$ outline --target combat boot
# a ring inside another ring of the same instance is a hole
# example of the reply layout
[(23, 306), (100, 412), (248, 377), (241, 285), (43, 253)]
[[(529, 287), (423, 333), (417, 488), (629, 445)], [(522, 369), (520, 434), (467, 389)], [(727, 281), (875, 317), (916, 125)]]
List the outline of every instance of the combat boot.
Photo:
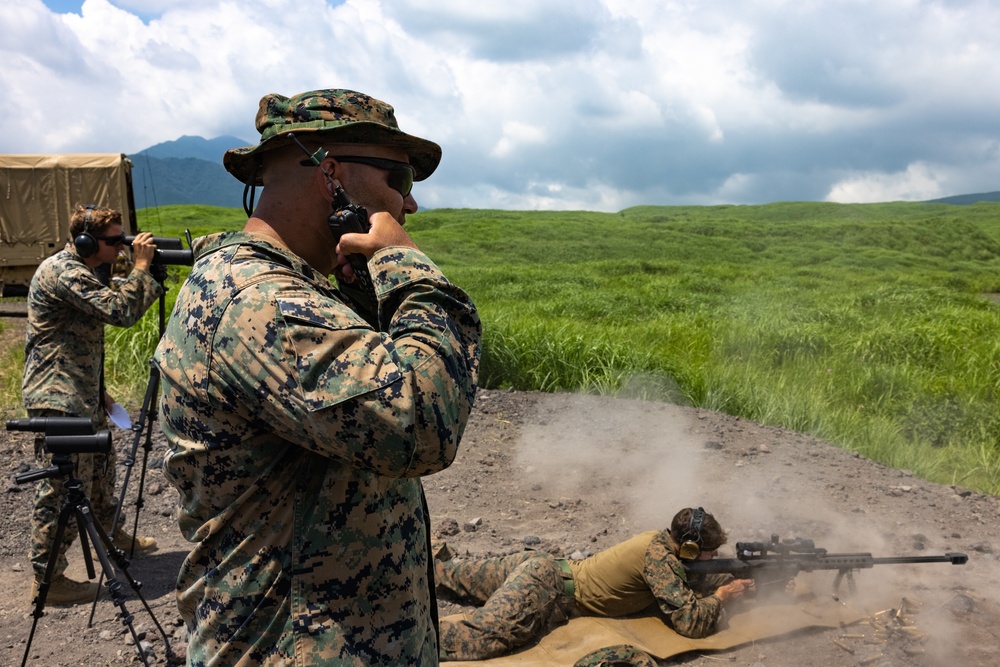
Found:
[[(119, 528), (112, 540), (113, 545), (120, 550), (130, 553), (132, 548), (132, 535), (123, 528)], [(155, 538), (139, 535), (135, 539), (135, 554), (142, 554), (149, 553), (157, 550), (158, 547)]]
[[(92, 602), (96, 598), (99, 587), (96, 582), (79, 582), (68, 578), (61, 574), (54, 577), (47, 592), (45, 603), (48, 605), (65, 606)], [(33, 601), (38, 593), (39, 580), (37, 576), (33, 582), (32, 595)]]
[(432, 538), (431, 543), (431, 550), (433, 561), (446, 561), (452, 559), (455, 555), (450, 548), (446, 541), (436, 538)]

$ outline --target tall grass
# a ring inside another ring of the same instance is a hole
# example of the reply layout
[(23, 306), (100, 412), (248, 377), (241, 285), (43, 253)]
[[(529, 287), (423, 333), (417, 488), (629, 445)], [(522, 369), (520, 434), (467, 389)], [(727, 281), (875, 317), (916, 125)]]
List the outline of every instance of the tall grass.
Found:
[(991, 493), (1000, 493), (1000, 418), (995, 416), (1000, 375), (1000, 309), (980, 294), (1000, 291), (1000, 205), (959, 207), (918, 204), (841, 205), (791, 203), (749, 207), (644, 207), (610, 215), (587, 213), (502, 213), (486, 220), (487, 212), (432, 211), (417, 219), (413, 235), (454, 280), (472, 292), (487, 324), (482, 383), (486, 386), (633, 394), (701, 406), (818, 435), (875, 459), (939, 482), (964, 485)]
[[(934, 481), (1000, 494), (1000, 417), (996, 408), (1000, 383), (1000, 306), (982, 295), (1000, 292), (1000, 205), (780, 203), (766, 206), (640, 207), (618, 213), (433, 210), (411, 216), (408, 228), (416, 241), (476, 302), (484, 322), (483, 387), (587, 392), (650, 399), (704, 407), (811, 434)], [(108, 330), (108, 377), (111, 390), (140, 402), (157, 333), (155, 311), (130, 330)], [(204, 207), (168, 207), (158, 212), (156, 234), (179, 237), (186, 226), (196, 235), (243, 225), (239, 210)], [(187, 269), (171, 267), (174, 288)]]
[[(109, 392), (116, 400), (130, 408), (137, 408), (141, 403), (148, 383), (149, 363), (159, 337), (158, 322), (154, 307), (131, 329), (105, 326), (106, 350), (105, 364), (106, 374), (105, 380)], [(0, 363), (4, 371), (0, 374), (0, 418), (7, 419), (26, 415), (22, 403), (21, 386), (25, 359), (23, 337), (19, 336), (16, 341), (0, 351)], [(20, 330), (23, 320), (17, 320)]]
[(133, 409), (140, 406), (145, 395), (151, 372), (150, 363), (160, 336), (157, 306), (153, 306), (137, 324), (128, 329), (108, 326), (105, 330), (106, 359), (105, 364), (105, 379), (108, 390), (119, 402)]
[[(24, 361), (24, 353), (23, 336), (18, 336), (16, 340), (12, 340), (6, 349), (0, 349), (0, 392), (0, 419), (8, 419), (24, 416), (21, 398), (21, 389)], [(0, 324), (0, 334), (4, 331), (2, 322)]]

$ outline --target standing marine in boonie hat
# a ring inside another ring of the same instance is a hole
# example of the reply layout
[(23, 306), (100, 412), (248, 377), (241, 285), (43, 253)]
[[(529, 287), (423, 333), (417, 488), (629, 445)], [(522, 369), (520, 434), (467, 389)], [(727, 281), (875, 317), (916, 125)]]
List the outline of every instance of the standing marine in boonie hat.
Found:
[[(482, 330), (474, 304), (415, 244), (402, 225), (417, 208), (411, 184), (432, 174), (441, 157), (438, 145), (400, 131), (390, 106), (361, 93), (333, 88), (289, 97), (265, 95), (256, 118), (260, 144), (226, 152), (224, 166), (249, 188), (265, 186), (243, 230), (208, 236), (195, 244), (196, 260), (155, 355), (162, 383), (161, 424), (170, 446), (162, 471), (180, 495), (179, 527), (194, 545), (177, 578), (178, 606), (188, 628), (188, 664), (236, 665), (341, 664), (437, 665), (436, 606), (430, 585), (427, 513), (419, 477), (446, 469), (453, 461), (474, 400)], [(360, 316), (341, 288), (326, 277), (333, 273), (350, 279), (348, 255), (363, 255), (377, 298), (375, 322)], [(371, 229), (338, 237), (330, 227), (331, 212), (342, 210), (341, 197), (365, 212)]]

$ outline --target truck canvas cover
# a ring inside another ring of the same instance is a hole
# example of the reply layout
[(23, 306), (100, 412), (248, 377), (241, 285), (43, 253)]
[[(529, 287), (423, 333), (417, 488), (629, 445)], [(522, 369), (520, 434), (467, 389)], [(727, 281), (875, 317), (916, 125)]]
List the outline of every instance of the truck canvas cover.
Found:
[(131, 182), (132, 164), (124, 154), (42, 154), (0, 155), (0, 294), (5, 296), (25, 294), (35, 269), (44, 259), (62, 249), (69, 240), (68, 224), (71, 212), (76, 205), (98, 204), (122, 211), (126, 233), (134, 234), (135, 224)]

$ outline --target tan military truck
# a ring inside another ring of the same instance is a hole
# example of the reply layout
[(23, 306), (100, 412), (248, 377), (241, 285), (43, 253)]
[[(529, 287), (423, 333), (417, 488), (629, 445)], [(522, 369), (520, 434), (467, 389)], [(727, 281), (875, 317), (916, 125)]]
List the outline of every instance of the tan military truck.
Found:
[(136, 234), (135, 208), (131, 172), (133, 163), (123, 154), (0, 154), (0, 297), (26, 296), (35, 268), (46, 258), (61, 250), (70, 239), (68, 228), (70, 213), (76, 205), (95, 204), (121, 210), (126, 234)]

